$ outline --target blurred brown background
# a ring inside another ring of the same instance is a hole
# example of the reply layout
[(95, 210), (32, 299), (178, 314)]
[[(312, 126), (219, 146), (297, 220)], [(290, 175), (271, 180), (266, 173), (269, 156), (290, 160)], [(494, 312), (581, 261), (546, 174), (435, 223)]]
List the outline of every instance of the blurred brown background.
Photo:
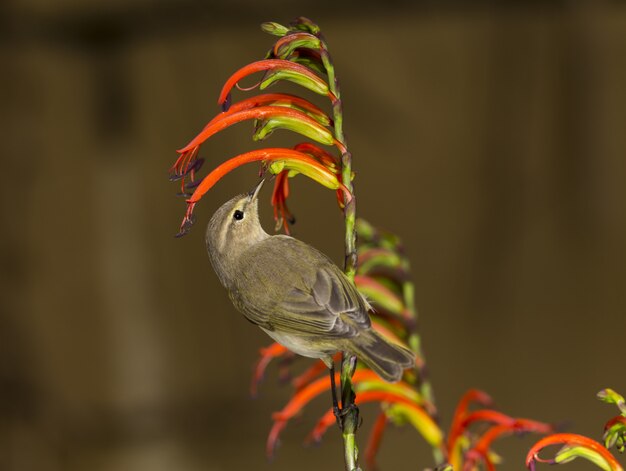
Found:
[[(9, 0), (0, 4), (2, 193), (0, 333), (0, 470), (115, 470), (231, 470), (342, 469), (339, 432), (331, 430), (320, 448), (302, 448), (301, 442), (327, 401), (323, 399), (285, 430), (276, 461), (268, 464), (263, 451), (271, 414), (287, 400), (290, 390), (279, 387), (272, 367), (257, 400), (248, 398), (249, 378), (256, 351), (269, 340), (234, 311), (210, 268), (203, 245), (204, 227), (214, 208), (255, 183), (256, 166), (238, 170), (220, 182), (197, 208), (199, 222), (187, 238), (173, 239), (185, 207), (166, 175), (178, 149), (217, 112), (216, 99), (224, 79), (243, 64), (261, 58), (273, 40), (257, 29), (262, 20), (286, 22), (298, 15), (310, 16), (323, 27), (336, 63), (345, 101), (345, 127), (355, 160), (360, 215), (402, 236), (413, 262), (425, 349), (443, 421), (448, 424), (457, 398), (471, 386), (489, 391), (504, 412), (549, 421), (571, 420), (570, 430), (600, 438), (602, 424), (615, 411), (593, 398), (601, 387), (626, 391), (623, 359), (626, 299), (626, 9), (622, 2), (515, 2), (494, 8), (463, 2), (301, 2), (240, 0), (231, 2), (140, 0), (79, 1)], [(342, 229), (333, 194), (299, 178), (294, 184), (295, 234), (341, 261)], [(389, 430), (380, 455), (384, 470), (421, 469), (431, 464), (429, 452), (413, 429)], [(239, 125), (202, 147), (208, 165), (252, 148), (249, 125)], [(495, 446), (507, 458), (501, 469), (520, 469), (532, 438), (512, 439)], [(271, 138), (271, 145), (290, 145), (296, 138), (281, 132)], [(366, 407), (362, 444), (374, 412)], [(568, 469), (594, 469), (583, 462)]]

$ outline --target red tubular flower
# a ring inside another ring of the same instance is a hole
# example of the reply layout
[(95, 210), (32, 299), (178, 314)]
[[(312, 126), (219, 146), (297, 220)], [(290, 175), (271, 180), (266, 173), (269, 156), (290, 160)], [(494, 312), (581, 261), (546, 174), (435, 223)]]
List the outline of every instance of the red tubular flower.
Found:
[(368, 470), (375, 470), (377, 467), (376, 462), (376, 458), (382, 439), (388, 421), (385, 412), (380, 412), (372, 428), (365, 451), (365, 460)]
[[(311, 382), (295, 393), (288, 403), (284, 406), (282, 410), (273, 414), (274, 423), (268, 436), (267, 446), (268, 456), (272, 456), (274, 450), (280, 433), (285, 427), (287, 422), (302, 410), (303, 407), (313, 399), (326, 391), (330, 391), (330, 377), (328, 375)], [(364, 369), (358, 369), (352, 379), (354, 385), (364, 381), (380, 381), (379, 377), (373, 371)], [(400, 394), (390, 393), (402, 398), (414, 405), (413, 402)], [(336, 372), (335, 377), (335, 382), (339, 384), (340, 375)], [(359, 394), (359, 400), (362, 401), (362, 398), (365, 392)]]
[(251, 396), (255, 397), (257, 395), (258, 385), (263, 378), (266, 369), (272, 359), (281, 357), (290, 352), (287, 348), (277, 343), (273, 343), (267, 347), (261, 348), (260, 351), (260, 356), (255, 366), (250, 388)]
[(261, 106), (283, 103), (291, 107), (297, 108), (303, 111), (323, 125), (327, 126), (332, 124), (332, 119), (320, 108), (309, 101), (301, 97), (295, 95), (283, 93), (271, 93), (267, 94), (263, 94), (244, 99), (231, 105), (227, 112), (232, 113)]
[[(245, 99), (233, 104), (227, 112), (220, 113), (207, 123), (201, 132), (192, 142), (196, 141), (204, 133), (208, 133), (202, 141), (202, 142), (212, 135), (230, 124), (217, 129), (214, 127), (223, 121), (224, 115), (237, 113), (266, 105), (281, 104), (285, 104), (290, 107), (299, 109), (323, 126), (331, 125), (332, 121), (323, 110), (318, 107), (307, 100), (297, 96), (283, 93), (273, 93), (271, 94), (263, 94)], [(196, 142), (195, 145), (188, 145), (177, 151), (180, 155), (170, 170), (175, 178), (184, 178), (191, 168), (191, 166), (196, 159), (200, 144)]]
[[(565, 449), (581, 448), (585, 450), (589, 453), (586, 457), (605, 469), (609, 469), (612, 471), (623, 471), (623, 467), (621, 466), (610, 452), (599, 443), (587, 437), (581, 435), (569, 433), (561, 433), (547, 436), (538, 441), (529, 451), (526, 458), (526, 465), (531, 471), (535, 471), (536, 462), (555, 464), (573, 459), (575, 455), (564, 460), (558, 461), (559, 452), (555, 458), (550, 460), (543, 459), (539, 457), (539, 452), (544, 448), (553, 445), (562, 445)], [(599, 462), (595, 461), (598, 458)]]
[(470, 471), (474, 469), (478, 461), (482, 460), (484, 463), (487, 471), (496, 471), (495, 465), (489, 455), (489, 449), (492, 442), (503, 434), (512, 433), (511, 427), (508, 425), (501, 424), (490, 427), (482, 436), (475, 446), (464, 455), (466, 459), (463, 466), (463, 471)]
[(282, 118), (291, 120), (297, 123), (315, 133), (319, 139), (323, 139), (325, 144), (339, 144), (328, 130), (314, 119), (305, 113), (296, 109), (280, 106), (261, 106), (250, 108), (235, 112), (225, 112), (221, 113), (204, 127), (201, 132), (185, 146), (177, 151), (179, 154), (183, 154), (196, 148), (210, 137), (220, 131), (232, 125), (245, 120), (255, 119), (260, 120), (275, 118)]
[(276, 59), (266, 59), (249, 64), (236, 71), (226, 82), (222, 90), (218, 99), (218, 103), (224, 110), (228, 109), (231, 90), (238, 82), (247, 76), (257, 72), (264, 71), (284, 70), (295, 73), (307, 78), (313, 87), (317, 87), (316, 92), (327, 95), (334, 104), (337, 99), (329, 89), (325, 81), (306, 67), (288, 60)]
[(307, 142), (303, 142), (294, 146), (294, 150), (306, 153), (317, 159), (318, 161), (337, 173), (340, 172), (338, 159), (334, 156), (318, 146), (312, 143)]
[[(411, 407), (421, 408), (415, 404), (412, 400), (402, 395), (391, 392), (377, 391), (363, 391), (358, 394), (356, 398), (356, 405), (361, 405), (370, 402), (405, 404)], [(335, 421), (334, 411), (330, 408), (318, 422), (307, 438), (307, 442), (319, 442), (326, 431)]]
[[(282, 410), (273, 414), (273, 419), (277, 421), (282, 421), (289, 420), (295, 416), (307, 403), (320, 394), (325, 391), (330, 391), (330, 378), (326, 376), (309, 384), (296, 393)], [(368, 380), (379, 380), (379, 377), (372, 370), (358, 369), (355, 373), (352, 379), (354, 384)], [(339, 384), (339, 374), (336, 372), (336, 383)]]
[[(289, 189), (288, 172), (282, 172), (276, 176), (271, 202), (273, 209), (275, 222), (277, 231), (282, 226), (285, 233), (290, 234), (289, 226), (295, 224), (295, 219), (293, 215), (289, 210), (286, 203), (289, 193)], [(294, 146), (294, 150), (305, 153), (316, 159), (336, 175), (338, 181), (342, 181), (337, 158), (320, 147), (308, 142), (303, 142)], [(343, 192), (338, 190), (338, 201), (341, 208), (343, 207)]]
[(475, 402), (486, 406), (492, 403), (491, 398), (485, 393), (479, 390), (471, 389), (465, 393), (459, 402), (455, 411), (450, 428), (450, 432), (448, 436), (447, 447), (447, 453), (450, 464), (456, 469), (459, 469), (461, 465), (461, 456), (459, 442), (459, 438), (462, 436), (466, 429), (463, 423), (468, 414), (468, 409), (471, 403)]
[[(527, 419), (514, 419), (499, 413), (494, 414), (480, 414), (475, 417), (483, 416), (485, 418), (477, 420), (488, 420), (498, 424), (491, 427), (485, 431), (475, 445), (465, 455), (466, 460), (464, 466), (464, 471), (471, 471), (476, 465), (478, 460), (483, 460), (488, 471), (495, 471), (495, 466), (489, 455), (489, 451), (492, 443), (501, 436), (516, 433), (530, 432), (543, 434), (552, 432), (553, 428), (551, 425)], [(479, 412), (496, 412), (494, 411), (476, 411)]]
[(465, 430), (475, 422), (482, 421), (500, 425), (511, 425), (515, 423), (516, 419), (498, 411), (487, 409), (482, 409), (467, 414), (460, 423), (460, 427)]
[(272, 195), (271, 202), (274, 212), (274, 218), (277, 230), (282, 226), (286, 234), (290, 235), (289, 225), (295, 223), (295, 218), (290, 212), (286, 204), (286, 200), (289, 194), (289, 182), (288, 171), (282, 171), (276, 176), (274, 188)]
[(462, 433), (464, 429), (463, 422), (467, 416), (467, 411), (471, 403), (475, 402), (485, 406), (491, 405), (493, 401), (492, 401), (491, 397), (482, 391), (475, 389), (471, 389), (463, 395), (456, 408), (450, 428), (450, 433), (448, 437), (448, 454), (451, 454), (454, 445), (456, 441)]
[(335, 175), (317, 161), (306, 154), (288, 148), (265, 148), (242, 154), (228, 160), (220, 165), (202, 180), (189, 199), (186, 213), (181, 225), (179, 236), (184, 235), (193, 223), (193, 210), (196, 204), (211, 187), (225, 175), (241, 165), (255, 161), (272, 162), (281, 163), (283, 167), (302, 173), (331, 189), (340, 189), (345, 193), (347, 201), (351, 199), (352, 195), (342, 183), (338, 181)]
[[(311, 366), (298, 376), (292, 380), (292, 385), (297, 393), (298, 392), (324, 373), (328, 373), (328, 369), (323, 361), (319, 360), (314, 362)], [(341, 358), (341, 353), (339, 352), (333, 356), (333, 361), (336, 362)]]

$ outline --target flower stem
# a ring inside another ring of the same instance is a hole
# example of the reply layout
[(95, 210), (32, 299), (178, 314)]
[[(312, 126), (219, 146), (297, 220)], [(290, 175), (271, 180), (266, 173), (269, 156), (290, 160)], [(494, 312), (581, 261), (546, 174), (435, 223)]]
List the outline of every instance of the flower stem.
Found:
[[(347, 149), (347, 145), (343, 131), (343, 109), (339, 86), (332, 61), (327, 49), (325, 40), (319, 34), (320, 40), (321, 58), (327, 73), (329, 89), (336, 98), (332, 104), (333, 111), (334, 131), (335, 139), (343, 144), (341, 160), (342, 164), (342, 182), (352, 195), (350, 200), (344, 199), (345, 241), (345, 263), (344, 270), (349, 279), (353, 282), (357, 264), (356, 237), (356, 202), (352, 182), (352, 159), (351, 154)], [(356, 442), (356, 433), (359, 423), (359, 410), (355, 403), (355, 395), (352, 383), (352, 379), (356, 366), (356, 356), (344, 352), (342, 356), (341, 375), (342, 407), (341, 426), (344, 445), (344, 452), (346, 471), (360, 470), (358, 463), (358, 448)]]

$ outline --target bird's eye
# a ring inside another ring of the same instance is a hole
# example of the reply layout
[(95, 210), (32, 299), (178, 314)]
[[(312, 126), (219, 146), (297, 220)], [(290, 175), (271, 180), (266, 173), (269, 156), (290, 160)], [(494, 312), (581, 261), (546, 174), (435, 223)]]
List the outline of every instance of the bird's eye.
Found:
[(233, 215), (233, 218), (236, 220), (241, 220), (244, 218), (244, 214), (242, 211), (238, 210), (236, 210)]

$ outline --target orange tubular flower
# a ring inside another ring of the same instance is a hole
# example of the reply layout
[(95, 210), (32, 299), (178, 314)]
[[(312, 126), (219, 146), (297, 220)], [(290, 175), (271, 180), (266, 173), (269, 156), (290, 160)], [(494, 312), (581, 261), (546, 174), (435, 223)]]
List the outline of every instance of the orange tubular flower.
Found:
[[(277, 232), (281, 226), (286, 234), (290, 234), (289, 226), (295, 224), (295, 218), (288, 208), (286, 202), (289, 195), (289, 189), (288, 172), (282, 171), (276, 178), (272, 195), (271, 203), (273, 208)], [(298, 144), (293, 147), (294, 150), (305, 153), (314, 158), (336, 174), (338, 180), (341, 181), (341, 174), (338, 159), (318, 146), (308, 142), (304, 142)], [(337, 189), (339, 207), (343, 209), (343, 192)]]
[[(552, 432), (553, 428), (551, 425), (526, 419), (513, 419), (503, 414), (494, 415), (492, 420), (497, 424), (491, 427), (484, 432), (481, 437), (471, 450), (466, 453), (466, 459), (464, 466), (464, 471), (471, 471), (476, 465), (478, 460), (483, 460), (488, 471), (495, 471), (495, 465), (489, 455), (489, 451), (492, 443), (501, 436), (516, 433), (530, 432), (543, 434)], [(477, 411), (480, 412), (495, 412), (493, 411)], [(489, 417), (488, 413), (485, 417)]]
[(209, 123), (205, 127), (196, 137), (185, 146), (177, 151), (179, 154), (183, 154), (196, 148), (213, 135), (222, 130), (232, 125), (245, 120), (256, 119), (261, 120), (275, 118), (284, 118), (292, 120), (299, 123), (314, 132), (317, 138), (322, 140), (326, 144), (338, 144), (329, 131), (315, 120), (305, 113), (295, 109), (282, 106), (259, 106), (261, 107), (250, 108), (235, 112), (227, 112), (221, 113)]
[(266, 163), (275, 162), (282, 165), (280, 169), (284, 168), (302, 173), (328, 188), (336, 190), (341, 189), (345, 194), (348, 201), (353, 197), (342, 183), (338, 181), (335, 174), (308, 155), (288, 148), (265, 148), (242, 154), (228, 160), (220, 165), (204, 178), (187, 201), (188, 205), (186, 213), (180, 228), (179, 236), (184, 235), (193, 223), (193, 210), (195, 205), (212, 186), (229, 172), (244, 164), (256, 161), (262, 161)]
[[(295, 393), (294, 395), (281, 411), (274, 413), (272, 417), (274, 422), (269, 434), (267, 442), (267, 455), (271, 457), (276, 446), (280, 433), (284, 428), (289, 420), (301, 411), (303, 407), (313, 399), (326, 391), (330, 391), (330, 379), (328, 375), (308, 384)], [(380, 381), (378, 376), (373, 371), (364, 369), (359, 369), (355, 373), (352, 379), (354, 384), (365, 381)], [(335, 377), (336, 383), (339, 383), (340, 374), (336, 372)], [(364, 392), (359, 394), (359, 398), (363, 397)]]
[(292, 72), (306, 78), (310, 81), (312, 87), (318, 87), (314, 90), (318, 93), (327, 95), (333, 103), (338, 99), (335, 96), (329, 89), (325, 81), (315, 74), (308, 68), (304, 66), (288, 60), (276, 59), (266, 59), (249, 64), (236, 71), (226, 82), (222, 90), (218, 99), (218, 104), (226, 111), (230, 105), (230, 94), (233, 87), (241, 80), (251, 74), (262, 71), (269, 71), (280, 70)]
[(491, 397), (482, 391), (474, 389), (471, 389), (464, 394), (459, 402), (455, 411), (450, 429), (450, 433), (448, 437), (448, 453), (451, 454), (454, 445), (456, 441), (462, 433), (464, 429), (463, 422), (467, 416), (467, 411), (471, 403), (475, 402), (485, 406), (491, 405), (493, 401), (492, 401)]
[[(537, 462), (552, 464), (556, 464), (562, 462), (566, 462), (578, 456), (584, 456), (603, 468), (612, 471), (623, 471), (623, 467), (621, 466), (610, 452), (599, 443), (587, 437), (581, 435), (569, 433), (562, 433), (550, 435), (538, 441), (529, 451), (526, 458), (526, 465), (531, 471), (535, 471)], [(550, 460), (539, 458), (539, 452), (544, 448), (553, 445), (562, 445), (561, 451), (558, 452), (556, 457)], [(585, 450), (586, 454), (581, 453), (577, 455), (569, 456), (559, 459), (559, 453), (570, 451), (576, 449)]]
[(258, 385), (263, 378), (266, 369), (272, 359), (281, 357), (290, 352), (287, 348), (276, 342), (267, 347), (261, 348), (260, 351), (260, 356), (255, 366), (250, 388), (251, 396), (254, 397), (257, 395)]
[(365, 451), (365, 460), (367, 464), (367, 469), (372, 470), (376, 469), (376, 458), (388, 420), (385, 412), (380, 412), (372, 428)]
[[(375, 391), (363, 391), (358, 394), (356, 400), (356, 405), (359, 405), (370, 402), (393, 403), (398, 403), (405, 404), (413, 408), (422, 409), (423, 413), (426, 414), (421, 407), (416, 405), (412, 400), (402, 395), (391, 392)], [(315, 442), (319, 442), (326, 431), (335, 421), (334, 411), (330, 408), (318, 422), (307, 439), (307, 442), (313, 441)]]
[(261, 106), (269, 105), (279, 103), (300, 109), (324, 125), (328, 125), (332, 124), (332, 119), (320, 108), (309, 101), (301, 97), (295, 95), (283, 93), (270, 93), (253, 96), (242, 100), (231, 105), (227, 113), (232, 113)]
[(286, 234), (290, 235), (289, 226), (295, 223), (295, 218), (290, 212), (286, 204), (286, 200), (289, 194), (289, 182), (288, 171), (282, 171), (276, 176), (275, 183), (272, 195), (271, 202), (274, 212), (274, 219), (276, 223), (276, 231), (282, 226)]
[[(324, 111), (307, 100), (297, 96), (283, 93), (272, 93), (259, 95), (242, 100), (232, 105), (228, 111), (220, 113), (207, 123), (201, 132), (192, 142), (197, 141), (204, 133), (208, 133), (202, 141), (203, 142), (209, 137), (230, 124), (224, 125), (222, 120), (226, 114), (233, 114), (266, 105), (277, 105), (281, 106), (284, 104), (290, 107), (299, 109), (319, 123), (324, 126), (332, 125), (332, 121)], [(191, 167), (196, 159), (200, 144), (190, 145), (192, 143), (177, 151), (180, 155), (169, 171), (174, 175), (173, 179), (182, 178), (191, 170)], [(219, 126), (221, 122), (223, 127), (215, 129), (215, 125)]]
[(338, 167), (339, 163), (337, 158), (323, 149), (316, 145), (308, 142), (303, 142), (294, 146), (294, 150), (297, 150), (308, 154), (315, 158), (323, 164), (331, 169), (334, 169), (338, 174), (341, 170)]
[[(318, 360), (301, 374), (292, 380), (292, 385), (297, 393), (301, 389), (305, 387), (317, 378), (324, 373), (328, 372), (328, 369), (323, 361)], [(333, 361), (336, 362), (341, 358), (341, 353), (339, 352), (333, 356)]]

